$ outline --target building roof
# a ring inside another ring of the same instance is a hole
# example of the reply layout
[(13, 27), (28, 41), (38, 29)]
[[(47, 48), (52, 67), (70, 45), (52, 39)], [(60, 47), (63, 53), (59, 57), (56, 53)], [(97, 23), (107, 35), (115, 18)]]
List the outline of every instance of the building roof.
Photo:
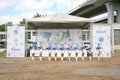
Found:
[(81, 5), (80, 5), (68, 12), (68, 14), (72, 15), (76, 15), (77, 16), (89, 18), (99, 15), (103, 13), (106, 13), (107, 11), (105, 4), (108, 2), (119, 3), (120, 3), (120, 0), (87, 0), (86, 2)]

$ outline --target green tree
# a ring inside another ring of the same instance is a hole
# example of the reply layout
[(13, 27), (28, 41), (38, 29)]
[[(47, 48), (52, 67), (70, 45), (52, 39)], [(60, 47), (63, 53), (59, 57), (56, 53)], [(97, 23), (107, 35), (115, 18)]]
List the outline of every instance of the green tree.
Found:
[[(42, 15), (38, 13), (37, 13), (32, 17), (35, 18), (44, 16), (48, 16), (46, 15), (48, 14)], [(23, 18), (21, 22), (20, 20), (20, 24), (22, 25), (25, 25), (25, 18)], [(34, 28), (30, 25), (28, 25), (28, 30), (33, 30)]]
[(4, 24), (1, 24), (0, 27), (0, 31), (5, 31), (5, 27), (9, 25), (10, 25), (14, 24), (10, 21)]
[(34, 18), (41, 17), (41, 14), (37, 13), (34, 15)]
[(23, 18), (21, 22), (20, 20), (20, 24), (23, 24), (24, 26), (25, 22), (25, 18)]
[(33, 30), (34, 28), (30, 25), (28, 25), (28, 30)]
[(1, 24), (3, 25), (0, 25), (0, 31), (5, 31), (5, 24)]
[[(20, 20), (20, 25), (25, 25), (25, 18), (23, 18), (21, 22)], [(33, 30), (33, 27), (29, 25), (28, 26), (28, 30)]]

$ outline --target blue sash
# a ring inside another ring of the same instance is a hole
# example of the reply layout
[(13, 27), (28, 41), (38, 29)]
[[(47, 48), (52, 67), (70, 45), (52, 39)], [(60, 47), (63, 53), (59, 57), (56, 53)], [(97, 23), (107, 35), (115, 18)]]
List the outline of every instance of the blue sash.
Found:
[(96, 46), (96, 50), (98, 50), (98, 52), (101, 48), (102, 49), (99, 45), (97, 48)]
[(73, 49), (71, 48), (67, 48), (68, 51), (69, 49), (69, 51)]
[(88, 51), (92, 51), (92, 48), (88, 48)]
[(74, 49), (75, 50), (79, 50), (76, 46)]
[(39, 49), (43, 49), (43, 47), (41, 46), (39, 47), (37, 48)]
[(58, 50), (58, 48), (56, 47), (54, 47), (53, 50)]
[(66, 48), (60, 48), (60, 50), (64, 50)]
[(30, 49), (37, 49), (37, 46), (30, 46)]

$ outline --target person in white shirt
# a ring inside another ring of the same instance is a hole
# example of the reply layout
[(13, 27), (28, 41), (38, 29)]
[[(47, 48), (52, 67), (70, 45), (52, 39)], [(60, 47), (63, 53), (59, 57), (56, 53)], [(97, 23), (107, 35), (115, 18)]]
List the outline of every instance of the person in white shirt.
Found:
[(78, 60), (79, 49), (76, 45), (76, 47), (74, 47), (75, 52), (75, 56), (77, 62)]
[(65, 60), (64, 59), (64, 53), (65, 47), (64, 49), (64, 45), (63, 43), (61, 49), (60, 47), (61, 53), (61, 61)]
[(82, 53), (82, 61), (84, 61), (85, 52), (86, 50), (84, 45), (81, 49)]
[(88, 47), (87, 50), (88, 55), (86, 56), (88, 56), (90, 61), (92, 61), (93, 53), (93, 51), (91, 47)]
[(42, 54), (43, 48), (41, 44), (38, 48), (39, 50), (39, 57), (40, 55), (39, 59), (41, 62), (42, 58)]
[(57, 59), (57, 57), (58, 49), (57, 44), (55, 42), (55, 47), (53, 48), (55, 57), (54, 56), (56, 62)]
[(30, 45), (31, 49), (30, 50), (32, 58), (31, 60), (34, 60), (35, 58), (34, 59), (35, 53), (36, 48), (37, 49), (36, 43), (34, 43), (31, 47)]
[(72, 46), (69, 45), (69, 47), (65, 49), (68, 51), (68, 60), (71, 61), (71, 54)]
[(48, 60), (51, 61), (51, 53), (52, 47), (50, 43), (47, 49), (48, 51)]
[(96, 48), (98, 55), (98, 60), (100, 60), (100, 56), (102, 53), (103, 48), (102, 48), (100, 43), (99, 42)]

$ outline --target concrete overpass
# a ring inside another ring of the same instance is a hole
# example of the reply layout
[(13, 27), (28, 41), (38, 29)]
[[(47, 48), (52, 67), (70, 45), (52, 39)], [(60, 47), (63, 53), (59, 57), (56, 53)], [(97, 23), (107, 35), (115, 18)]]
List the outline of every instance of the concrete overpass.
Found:
[[(81, 5), (80, 5), (68, 12), (68, 14), (73, 15), (79, 16), (83, 17), (90, 18), (97, 16), (104, 13), (108, 12), (108, 17), (107, 21), (108, 19), (108, 24), (113, 24), (116, 20), (116, 23), (120, 23), (120, 0), (89, 0), (87, 1)], [(115, 11), (117, 15), (115, 16), (117, 17), (114, 17), (114, 13)]]

